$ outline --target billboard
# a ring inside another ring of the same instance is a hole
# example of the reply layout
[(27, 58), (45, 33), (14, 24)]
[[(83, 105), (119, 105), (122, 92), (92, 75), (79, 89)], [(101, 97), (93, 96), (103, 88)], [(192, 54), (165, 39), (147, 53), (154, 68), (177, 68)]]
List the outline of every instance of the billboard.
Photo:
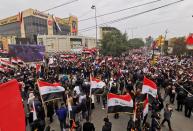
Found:
[(78, 18), (74, 16), (70, 16), (69, 20), (69, 24), (71, 27), (71, 33), (78, 33)]
[(45, 51), (45, 47), (42, 45), (9, 45), (9, 52), (10, 56), (17, 57), (21, 58), (24, 62), (35, 62), (42, 61), (43, 59), (43, 58)]

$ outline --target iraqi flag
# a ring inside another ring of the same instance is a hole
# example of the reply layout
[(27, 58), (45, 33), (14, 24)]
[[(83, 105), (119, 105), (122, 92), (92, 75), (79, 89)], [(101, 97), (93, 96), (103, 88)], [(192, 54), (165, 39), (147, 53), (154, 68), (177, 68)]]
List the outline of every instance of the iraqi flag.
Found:
[(144, 77), (142, 89), (142, 94), (147, 94), (145, 93), (149, 94), (155, 98), (157, 95), (157, 85), (151, 80), (145, 77)]
[(17, 57), (18, 64), (24, 64), (24, 62), (21, 58)]
[(143, 107), (144, 105), (143, 114), (143, 118), (148, 114), (149, 108), (148, 95), (147, 96), (144, 102)]
[(0, 85), (0, 118), (1, 116), (0, 123), (0, 130), (3, 131), (26, 131), (26, 127), (25, 116), (24, 107), (22, 101), (21, 95), (18, 82), (16, 81), (18, 80), (11, 80), (10, 82), (4, 83)]
[(37, 81), (39, 89), (40, 94), (42, 97), (44, 102), (45, 101), (49, 101), (54, 99), (58, 99), (62, 98), (63, 94), (65, 90), (64, 87), (60, 86), (62, 85), (57, 84), (53, 84), (46, 82), (42, 81), (38, 80), (40, 81)]
[(93, 77), (92, 76), (90, 81), (91, 83), (91, 89), (101, 89), (105, 86), (106, 86), (105, 82), (104, 82), (101, 80)]
[(133, 111), (133, 101), (130, 95), (129, 94), (125, 95), (118, 95), (110, 93), (108, 95), (108, 100), (107, 104), (108, 108), (108, 113), (112, 113), (123, 112), (127, 112), (132, 113)]
[(11, 63), (14, 64), (18, 64), (18, 62), (17, 58), (11, 58)]
[(0, 63), (5, 66), (12, 68), (16, 68), (15, 67), (11, 62), (6, 60), (0, 59)]

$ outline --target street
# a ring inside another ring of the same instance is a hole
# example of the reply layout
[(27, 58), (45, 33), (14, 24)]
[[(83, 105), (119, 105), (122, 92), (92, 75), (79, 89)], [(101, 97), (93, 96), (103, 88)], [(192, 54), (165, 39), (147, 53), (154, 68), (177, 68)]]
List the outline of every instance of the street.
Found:
[[(193, 122), (193, 117), (189, 118), (191, 119), (185, 117), (184, 114), (184, 112), (177, 112), (175, 109), (175, 105), (172, 105), (173, 111), (171, 119), (171, 123), (173, 130), (174, 131), (192, 131), (193, 127), (192, 120)], [(95, 103), (95, 108), (92, 113), (92, 117), (91, 119), (92, 123), (94, 123), (96, 131), (101, 131), (104, 123), (103, 119), (107, 116), (106, 110), (103, 110), (101, 105), (99, 105)], [(129, 119), (129, 115), (125, 113), (120, 114), (120, 115), (119, 119), (114, 119), (114, 115), (113, 114), (109, 114), (108, 117), (110, 121), (111, 123), (112, 121), (112, 131), (126, 131), (127, 127), (127, 124)], [(57, 116), (54, 116), (54, 121), (51, 125), (51, 131), (53, 130), (56, 131), (60, 131), (59, 121), (57, 120)], [(162, 131), (169, 131), (167, 123), (163, 124), (166, 126), (162, 127)], [(162, 116), (163, 116), (163, 112), (162, 111), (161, 116)], [(161, 119), (162, 121), (163, 117)], [(166, 101), (167, 103), (167, 100)]]

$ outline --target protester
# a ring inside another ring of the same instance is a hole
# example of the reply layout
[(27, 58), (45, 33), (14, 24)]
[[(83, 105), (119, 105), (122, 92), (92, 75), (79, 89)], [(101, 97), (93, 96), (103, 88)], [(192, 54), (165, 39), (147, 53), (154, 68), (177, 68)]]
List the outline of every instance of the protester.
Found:
[(108, 121), (110, 120), (108, 118), (104, 118), (104, 122), (105, 122), (102, 128), (102, 131), (111, 131), (112, 125), (112, 123)]
[[(89, 119), (92, 115), (92, 109), (97, 108), (100, 106), (94, 103), (96, 102), (100, 103), (100, 98), (102, 101), (102, 109), (107, 109), (107, 99), (108, 93), (113, 93), (119, 95), (121, 95), (129, 93), (132, 97), (132, 99), (140, 103), (143, 102), (142, 86), (144, 76), (155, 82), (158, 88), (156, 97), (149, 97), (149, 101), (151, 109), (149, 110), (152, 114), (160, 112), (163, 107), (163, 103), (168, 101), (167, 96), (169, 96), (169, 100), (173, 105), (175, 102), (175, 95), (177, 102), (177, 110), (181, 111), (184, 103), (185, 109), (185, 117), (191, 117), (192, 103), (193, 86), (192, 75), (192, 57), (188, 57), (184, 56), (180, 58), (173, 56), (161, 56), (155, 64), (151, 64), (151, 57), (141, 53), (144, 49), (140, 49), (136, 50), (132, 50), (128, 56), (112, 57), (111, 61), (107, 56), (97, 56), (93, 53), (91, 59), (84, 59), (88, 55), (77, 57), (75, 61), (64, 59), (60, 56), (62, 54), (56, 54), (51, 57), (55, 59), (53, 64), (43, 63), (41, 66), (42, 68), (39, 73), (36, 73), (36, 67), (27, 65), (21, 66), (7, 73), (0, 73), (1, 82), (5, 82), (11, 79), (16, 78), (20, 83), (21, 92), (24, 102), (27, 101), (30, 126), (32, 128), (40, 125), (45, 126), (45, 110), (52, 123), (54, 118), (53, 116), (55, 111), (60, 122), (60, 126), (61, 130), (69, 124), (64, 122), (68, 119), (67, 114), (70, 115), (71, 124), (70, 122), (70, 130), (75, 130), (78, 126), (78, 124), (72, 124), (82, 119), (78, 115), (81, 114), (83, 119)], [(39, 91), (39, 87), (36, 81), (40, 76), (43, 81), (56, 84), (61, 82), (61, 86), (66, 90), (62, 94), (62, 99), (58, 100), (54, 98), (49, 102), (45, 104)], [(132, 118), (128, 123), (128, 131), (132, 128), (142, 129), (140, 122), (144, 119), (141, 118), (142, 110), (138, 104), (139, 107), (136, 114), (137, 121), (135, 121), (135, 127), (130, 126), (134, 123)], [(144, 122), (144, 128), (148, 129), (150, 125), (152, 130), (161, 129), (158, 115), (152, 115), (151, 121), (148, 126), (148, 122)], [(104, 82), (105, 86), (95, 91), (91, 91), (91, 77), (97, 78), (98, 82)], [(164, 110), (164, 119), (162, 123), (163, 125), (166, 120), (171, 131), (171, 127), (170, 118), (172, 113), (168, 103)], [(108, 118), (104, 118), (105, 123), (102, 130), (107, 131), (111, 131), (112, 125)], [(32, 119), (35, 115), (34, 108), (36, 112), (37, 118), (36, 120)], [(162, 90), (166, 91), (162, 100)], [(63, 103), (60, 108), (58, 110), (58, 104)], [(115, 112), (115, 118), (118, 118), (118, 114)], [(67, 111), (67, 106), (68, 108), (68, 114)]]
[(95, 128), (93, 123), (89, 122), (89, 117), (86, 117), (86, 121), (83, 125), (83, 131), (95, 131)]
[(189, 117), (191, 117), (191, 113), (193, 108), (193, 96), (189, 94), (188, 95), (185, 99), (184, 102), (185, 100), (185, 117), (191, 118)]
[(169, 126), (170, 131), (172, 131), (170, 118), (171, 118), (172, 113), (173, 109), (169, 107), (169, 104), (167, 103), (165, 108), (164, 111), (164, 118), (161, 124), (163, 126), (166, 121), (168, 124), (168, 128)]
[(60, 127), (61, 131), (65, 131), (66, 125), (66, 119), (68, 110), (67, 109), (64, 104), (65, 103), (62, 103), (60, 108), (56, 111), (56, 113), (58, 117), (58, 119), (60, 123)]
[(47, 103), (47, 115), (50, 119), (50, 123), (54, 122), (53, 121), (54, 110), (54, 106), (52, 101), (51, 101)]

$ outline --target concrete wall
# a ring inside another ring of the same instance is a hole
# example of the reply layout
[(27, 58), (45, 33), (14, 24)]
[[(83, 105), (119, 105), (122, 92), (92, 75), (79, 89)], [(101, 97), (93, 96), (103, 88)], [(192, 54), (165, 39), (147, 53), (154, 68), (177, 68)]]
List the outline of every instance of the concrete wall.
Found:
[[(73, 49), (77, 49), (90, 48), (88, 49), (92, 48), (95, 48), (96, 46), (95, 38), (90, 37), (76, 36), (66, 36), (62, 35), (64, 36), (58, 35), (41, 35), (37, 37), (38, 44), (41, 44), (45, 46), (46, 52), (50, 53), (53, 52), (72, 51), (70, 50)], [(72, 39), (77, 39), (81, 41), (72, 41)]]

